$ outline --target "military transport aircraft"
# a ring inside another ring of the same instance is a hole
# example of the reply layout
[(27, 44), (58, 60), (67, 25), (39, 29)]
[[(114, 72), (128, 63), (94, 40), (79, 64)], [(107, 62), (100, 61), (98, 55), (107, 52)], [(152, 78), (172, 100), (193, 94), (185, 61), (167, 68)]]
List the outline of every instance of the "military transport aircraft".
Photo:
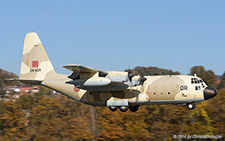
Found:
[(73, 72), (69, 75), (60, 74), (56, 73), (37, 34), (32, 32), (27, 34), (25, 38), (24, 45), (23, 54), (19, 79), (13, 79), (15, 80), (31, 84), (39, 84), (54, 90), (74, 99), (87, 104), (95, 106), (108, 106), (111, 111), (115, 111), (118, 109), (123, 112), (125, 112), (129, 109), (133, 112), (137, 111), (140, 105), (161, 104), (170, 104), (187, 105), (187, 108), (191, 110), (196, 108), (195, 103), (206, 100), (213, 97), (217, 94), (216, 90), (207, 86), (202, 79), (196, 76), (182, 75), (149, 76), (135, 75), (130, 71), (129, 72), (113, 71), (104, 71), (76, 64), (65, 65), (63, 67)]

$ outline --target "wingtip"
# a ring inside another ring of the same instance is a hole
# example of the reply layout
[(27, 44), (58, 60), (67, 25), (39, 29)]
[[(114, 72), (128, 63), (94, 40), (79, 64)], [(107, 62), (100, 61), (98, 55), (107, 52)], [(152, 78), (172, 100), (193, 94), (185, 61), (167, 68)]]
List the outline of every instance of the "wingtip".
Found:
[(66, 67), (77, 66), (78, 67), (82, 65), (78, 64), (66, 64), (68, 65), (64, 65), (61, 67), (68, 68)]

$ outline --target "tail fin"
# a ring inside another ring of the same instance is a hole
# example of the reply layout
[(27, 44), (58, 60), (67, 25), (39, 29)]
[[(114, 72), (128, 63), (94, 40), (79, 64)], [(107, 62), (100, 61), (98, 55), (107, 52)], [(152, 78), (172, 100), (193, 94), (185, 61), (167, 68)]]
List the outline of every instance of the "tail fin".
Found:
[(54, 69), (52, 65), (40, 40), (37, 34), (38, 33), (31, 32), (33, 33), (27, 33), (24, 43), (23, 55), (22, 60), (20, 74), (20, 79), (29, 80), (36, 80), (41, 81), (45, 79), (47, 73), (54, 71)]

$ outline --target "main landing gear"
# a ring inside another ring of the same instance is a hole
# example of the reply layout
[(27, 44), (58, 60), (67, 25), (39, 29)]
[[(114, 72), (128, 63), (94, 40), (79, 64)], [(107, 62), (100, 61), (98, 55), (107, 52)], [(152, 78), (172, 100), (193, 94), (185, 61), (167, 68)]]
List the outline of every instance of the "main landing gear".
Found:
[(186, 104), (188, 109), (191, 110), (195, 109), (196, 107), (195, 103), (188, 103)]
[(133, 106), (128, 106), (130, 107), (126, 106), (109, 106), (109, 109), (112, 111), (116, 111), (118, 108), (121, 112), (125, 112), (129, 109), (131, 110), (129, 111), (136, 112), (138, 110), (139, 106), (140, 105), (137, 105)]
[(109, 108), (111, 111), (115, 111), (119, 108), (116, 106), (109, 106)]

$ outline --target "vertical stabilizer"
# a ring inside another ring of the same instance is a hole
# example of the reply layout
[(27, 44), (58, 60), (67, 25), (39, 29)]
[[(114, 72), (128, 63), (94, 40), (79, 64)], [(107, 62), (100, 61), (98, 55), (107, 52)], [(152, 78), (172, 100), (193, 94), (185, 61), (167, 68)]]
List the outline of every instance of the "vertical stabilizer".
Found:
[(23, 54), (21, 66), (20, 75), (20, 79), (35, 80), (44, 80), (47, 74), (54, 71), (54, 69), (49, 59), (37, 34), (38, 33), (31, 32), (33, 33), (27, 33), (24, 43)]

